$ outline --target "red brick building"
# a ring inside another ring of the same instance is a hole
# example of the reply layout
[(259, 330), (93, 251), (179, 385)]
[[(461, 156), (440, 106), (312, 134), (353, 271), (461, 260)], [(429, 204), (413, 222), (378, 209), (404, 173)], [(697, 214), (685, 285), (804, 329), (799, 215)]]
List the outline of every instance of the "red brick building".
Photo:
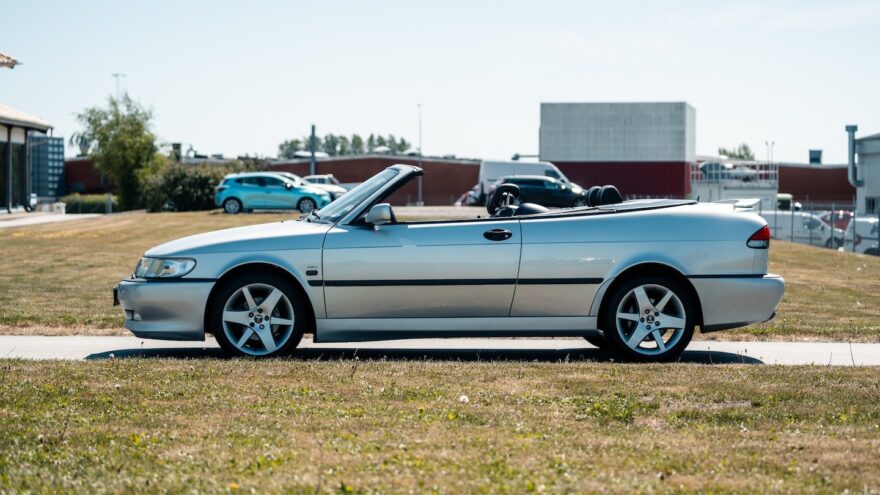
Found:
[(95, 167), (93, 163), (89, 158), (80, 157), (65, 160), (64, 172), (65, 178), (65, 194), (77, 193), (84, 194), (96, 194), (112, 192), (113, 187), (109, 180), (99, 171)]
[(857, 191), (848, 181), (846, 165), (799, 164), (790, 163), (779, 163), (779, 192), (793, 194), (794, 200), (804, 203), (828, 203), (849, 204), (853, 203)]

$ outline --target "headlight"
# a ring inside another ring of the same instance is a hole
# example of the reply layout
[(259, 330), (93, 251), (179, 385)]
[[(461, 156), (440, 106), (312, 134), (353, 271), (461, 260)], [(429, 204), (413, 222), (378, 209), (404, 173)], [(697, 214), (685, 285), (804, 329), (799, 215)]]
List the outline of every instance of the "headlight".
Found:
[(134, 274), (136, 278), (169, 278), (180, 277), (192, 271), (196, 264), (195, 259), (181, 258), (158, 258), (142, 257), (138, 262)]

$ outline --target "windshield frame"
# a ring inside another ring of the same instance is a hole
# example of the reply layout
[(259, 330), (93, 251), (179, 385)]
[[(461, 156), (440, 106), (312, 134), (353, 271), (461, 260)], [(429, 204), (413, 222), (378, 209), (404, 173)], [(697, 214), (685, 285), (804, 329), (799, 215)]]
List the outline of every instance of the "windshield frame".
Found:
[[(355, 221), (374, 205), (390, 195), (414, 176), (423, 174), (422, 169), (408, 165), (393, 165), (381, 171), (349, 191), (334, 202), (317, 211), (318, 221), (334, 224), (350, 224)], [(323, 211), (338, 201), (343, 203), (347, 198), (350, 200), (359, 194), (358, 189), (364, 187), (374, 178), (388, 171), (393, 171), (397, 172), (380, 185), (369, 191), (362, 201), (356, 203), (346, 212), (333, 217), (327, 217)]]

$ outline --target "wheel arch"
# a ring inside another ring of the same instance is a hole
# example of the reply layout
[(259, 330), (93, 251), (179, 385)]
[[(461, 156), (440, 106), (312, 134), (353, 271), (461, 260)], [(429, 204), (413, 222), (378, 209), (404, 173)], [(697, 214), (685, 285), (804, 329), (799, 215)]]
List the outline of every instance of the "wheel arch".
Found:
[(233, 267), (224, 272), (216, 281), (209, 294), (205, 308), (204, 320), (205, 324), (205, 333), (214, 333), (210, 331), (211, 323), (210, 315), (215, 296), (219, 289), (226, 282), (230, 279), (241, 274), (258, 272), (275, 274), (280, 275), (289, 281), (297, 292), (297, 297), (301, 297), (305, 302), (305, 306), (308, 313), (308, 326), (304, 333), (314, 333), (316, 324), (316, 317), (311, 298), (308, 295), (299, 279), (289, 271), (283, 267), (273, 263), (265, 262), (247, 262)]
[(702, 325), (703, 317), (702, 303), (695, 288), (689, 279), (679, 270), (667, 264), (658, 262), (644, 262), (627, 267), (600, 289), (593, 307), (598, 304), (598, 311), (594, 312), (598, 316), (597, 321), (600, 326), (605, 314), (607, 300), (619, 286), (635, 278), (646, 276), (661, 276), (668, 277), (680, 283), (696, 306), (696, 325)]

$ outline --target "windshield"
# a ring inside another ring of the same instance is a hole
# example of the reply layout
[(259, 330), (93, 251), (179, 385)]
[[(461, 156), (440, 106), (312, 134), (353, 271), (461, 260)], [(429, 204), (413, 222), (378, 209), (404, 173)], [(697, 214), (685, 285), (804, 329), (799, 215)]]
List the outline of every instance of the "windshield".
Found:
[(384, 186), (400, 173), (398, 169), (386, 169), (351, 190), (347, 193), (318, 211), (317, 215), (320, 220), (325, 220), (333, 223), (337, 222), (372, 195)]

